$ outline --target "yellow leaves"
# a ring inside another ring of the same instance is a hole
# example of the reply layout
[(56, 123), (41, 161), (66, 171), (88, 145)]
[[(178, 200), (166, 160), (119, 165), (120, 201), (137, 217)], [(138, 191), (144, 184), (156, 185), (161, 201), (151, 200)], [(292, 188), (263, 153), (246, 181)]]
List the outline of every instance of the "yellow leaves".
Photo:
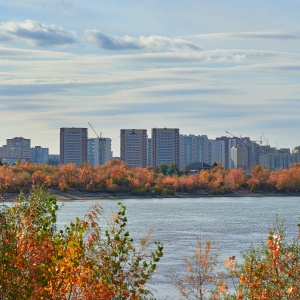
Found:
[(230, 257), (224, 261), (224, 263), (227, 267), (228, 269), (233, 271), (235, 268), (235, 256), (232, 256)]
[(299, 291), (298, 287), (292, 286), (291, 286), (287, 289), (287, 293), (290, 294), (296, 294), (297, 295)]
[(71, 254), (75, 253), (74, 252), (74, 249), (69, 247), (67, 251)]
[(239, 283), (242, 284), (247, 282), (247, 277), (246, 277), (242, 274), (241, 274), (239, 279)]

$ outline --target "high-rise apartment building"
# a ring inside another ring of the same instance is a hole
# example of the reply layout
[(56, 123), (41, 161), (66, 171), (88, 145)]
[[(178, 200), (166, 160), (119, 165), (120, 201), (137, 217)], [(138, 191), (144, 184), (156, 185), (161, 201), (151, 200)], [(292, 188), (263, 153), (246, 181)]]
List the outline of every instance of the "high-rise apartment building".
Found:
[(248, 147), (244, 144), (240, 144), (240, 145), (233, 147), (232, 146), (231, 153), (231, 157), (233, 165), (233, 168), (240, 169), (238, 168), (243, 168), (244, 170), (248, 170), (249, 162), (248, 155), (249, 155), (248, 151)]
[[(209, 140), (209, 145), (210, 145), (209, 149), (211, 149), (211, 160), (209, 164), (211, 165), (215, 163), (221, 163), (222, 166), (226, 165), (225, 164), (225, 141), (221, 140)], [(208, 152), (210, 153), (210, 151)], [(209, 155), (210, 158), (210, 154)]]
[(104, 138), (100, 137), (102, 138), (92, 138), (88, 139), (88, 163), (93, 166), (102, 165), (103, 165), (112, 159), (111, 143), (111, 139), (109, 138)]
[(121, 160), (125, 162), (128, 166), (145, 167), (147, 166), (147, 129), (121, 129), (120, 134), (120, 146)]
[(30, 149), (30, 159), (31, 163), (40, 164), (47, 164), (49, 156), (49, 148), (44, 148), (40, 146), (35, 146), (35, 147)]
[[(218, 141), (213, 140), (209, 140), (206, 135), (180, 135), (179, 142), (180, 140), (180, 166), (181, 170), (184, 167), (194, 163), (204, 163), (210, 165), (215, 162), (219, 162), (221, 159), (221, 155), (224, 161), (224, 158), (221, 153), (224, 151), (224, 144), (223, 140), (222, 143)], [(217, 149), (217, 147), (223, 145), (223, 148)]]
[(232, 159), (231, 152), (232, 147), (235, 147), (239, 145), (240, 139), (241, 138), (235, 137), (231, 137), (224, 136), (216, 138), (216, 140), (221, 140), (225, 142), (225, 164), (222, 166), (226, 169), (230, 169), (234, 168), (234, 164)]
[(161, 163), (170, 164), (175, 164), (179, 167), (179, 129), (175, 128), (152, 128), (152, 165), (155, 167), (159, 166)]
[(147, 166), (152, 166), (152, 140), (151, 138), (147, 138)]
[(249, 141), (247, 142), (248, 152), (248, 169), (250, 170), (254, 168), (255, 166), (259, 165), (260, 151), (260, 145), (253, 141)]
[(30, 139), (26, 139), (22, 137), (16, 137), (11, 139), (7, 139), (7, 143), (1, 147), (0, 148), (0, 158), (4, 164), (5, 163), (6, 163), (10, 165), (16, 163), (17, 160), (21, 160), (22, 162), (26, 162), (30, 161), (30, 147), (31, 141)]
[(183, 167), (185, 167), (193, 163), (198, 162), (197, 158), (196, 149), (196, 136), (194, 135), (184, 135), (180, 134), (179, 137), (180, 158), (180, 168), (182, 171)]
[(77, 128), (71, 127), (73, 128), (60, 128), (60, 163), (62, 164), (75, 163), (78, 167), (82, 163), (87, 161), (87, 134), (88, 136), (87, 128)]

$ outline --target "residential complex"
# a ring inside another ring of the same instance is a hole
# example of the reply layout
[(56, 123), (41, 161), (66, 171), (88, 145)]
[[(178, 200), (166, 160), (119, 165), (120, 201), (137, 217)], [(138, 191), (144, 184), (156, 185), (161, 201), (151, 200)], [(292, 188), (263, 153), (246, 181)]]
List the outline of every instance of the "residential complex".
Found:
[(78, 166), (84, 162), (87, 162), (87, 141), (88, 135), (87, 128), (77, 128), (71, 127), (73, 128), (60, 128), (60, 163), (63, 164), (74, 163)]
[[(237, 137), (227, 132), (231, 136), (222, 136), (210, 140), (207, 135), (187, 135), (179, 134), (179, 128), (152, 128), (150, 138), (146, 129), (120, 129), (120, 155), (119, 159), (123, 161), (130, 167), (143, 167), (152, 166), (157, 167), (161, 164), (175, 164), (181, 169), (195, 169), (195, 166), (203, 166), (200, 168), (207, 168), (215, 163), (220, 163), (225, 169), (242, 168), (247, 172), (257, 165), (272, 169), (289, 168), (292, 163), (300, 163), (300, 145), (291, 149), (285, 148), (277, 149), (269, 145), (266, 140), (263, 146), (262, 139), (258, 142), (253, 141), (248, 137)], [(74, 163), (78, 166), (85, 162), (93, 166), (102, 165), (115, 158), (112, 154), (112, 139), (100, 137), (94, 138), (88, 138), (88, 128), (71, 128), (60, 128), (60, 155), (53, 158), (49, 153), (49, 149), (38, 146), (30, 148), (30, 139), (19, 137), (6, 140), (6, 145), (0, 146), (0, 162), (8, 164), (14, 164), (18, 161), (42, 164), (47, 164), (49, 159), (54, 163), (66, 164)]]

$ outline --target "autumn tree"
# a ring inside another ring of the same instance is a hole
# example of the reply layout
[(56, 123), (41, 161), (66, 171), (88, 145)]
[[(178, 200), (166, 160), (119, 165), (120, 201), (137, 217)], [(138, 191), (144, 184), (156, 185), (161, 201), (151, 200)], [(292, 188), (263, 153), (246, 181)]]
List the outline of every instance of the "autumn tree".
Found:
[(250, 179), (248, 179), (247, 184), (250, 190), (250, 191), (263, 190), (267, 190), (271, 188), (271, 184), (270, 179), (271, 172), (270, 169), (266, 168), (263, 168), (259, 166), (256, 166), (251, 170)]
[[(216, 248), (214, 243), (209, 239), (204, 241), (200, 239), (198, 239), (195, 252), (192, 257), (185, 257), (185, 262), (187, 270), (185, 274), (174, 282), (180, 293), (181, 299), (201, 300), (213, 298), (212, 294), (216, 297), (227, 294), (226, 286), (223, 282), (220, 275), (217, 271), (217, 268), (219, 264), (218, 260), (219, 254), (219, 249)], [(219, 289), (219, 288), (224, 285), (224, 289)], [(216, 285), (218, 288), (214, 288)]]
[(225, 181), (225, 185), (232, 190), (237, 190), (241, 188), (246, 182), (246, 180), (245, 171), (242, 169), (232, 169), (228, 171), (224, 179)]

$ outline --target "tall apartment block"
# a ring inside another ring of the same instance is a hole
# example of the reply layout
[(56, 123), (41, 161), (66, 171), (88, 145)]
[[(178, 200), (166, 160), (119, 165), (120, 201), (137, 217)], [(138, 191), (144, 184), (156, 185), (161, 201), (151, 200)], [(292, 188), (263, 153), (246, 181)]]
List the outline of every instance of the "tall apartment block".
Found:
[(75, 163), (78, 167), (82, 163), (87, 161), (87, 134), (88, 136), (87, 128), (77, 128), (71, 127), (73, 128), (60, 128), (60, 163), (62, 164)]
[(109, 138), (92, 138), (88, 139), (88, 163), (93, 166), (102, 165), (103, 165), (112, 159), (111, 143), (111, 139)]
[(250, 141), (250, 138), (247, 143), (248, 151), (248, 169), (250, 170), (254, 168), (255, 166), (259, 165), (260, 159), (260, 145), (253, 141)]
[(181, 169), (185, 166), (195, 163), (203, 163), (211, 165), (215, 162), (219, 162), (223, 163), (225, 159), (225, 145), (223, 141), (209, 140), (206, 135), (179, 135), (180, 151), (180, 167)]
[(44, 148), (40, 146), (35, 146), (35, 147), (30, 149), (30, 159), (32, 163), (37, 164), (47, 164), (49, 156), (49, 148)]
[(152, 140), (151, 138), (147, 138), (147, 166), (152, 166)]
[(225, 164), (225, 141), (221, 140), (209, 140), (209, 145), (210, 145), (209, 149), (211, 149), (211, 163), (209, 164), (220, 163), (223, 167)]
[(225, 145), (225, 162), (223, 166), (226, 169), (230, 169), (234, 168), (234, 164), (232, 159), (231, 156), (231, 151), (232, 147), (236, 147), (239, 143), (239, 138), (237, 137), (232, 137), (232, 138), (225, 136), (220, 137), (216, 138), (216, 140), (220, 140), (224, 141)]
[(175, 128), (152, 128), (152, 165), (155, 167), (159, 166), (161, 163), (170, 164), (174, 163), (179, 166), (179, 129)]
[(121, 160), (125, 162), (128, 166), (145, 167), (147, 166), (147, 129), (121, 129), (120, 134), (120, 146)]
[(4, 164), (5, 163), (6, 163), (10, 165), (15, 163), (19, 158), (22, 162), (26, 162), (30, 161), (30, 147), (31, 141), (30, 139), (26, 139), (22, 137), (16, 137), (11, 139), (7, 139), (7, 143), (1, 147), (0, 148), (0, 158)]
[(237, 168), (235, 169), (241, 168), (245, 170), (248, 170), (249, 162), (249, 150), (247, 146), (242, 144), (231, 148), (231, 157), (233, 164), (233, 168)]

